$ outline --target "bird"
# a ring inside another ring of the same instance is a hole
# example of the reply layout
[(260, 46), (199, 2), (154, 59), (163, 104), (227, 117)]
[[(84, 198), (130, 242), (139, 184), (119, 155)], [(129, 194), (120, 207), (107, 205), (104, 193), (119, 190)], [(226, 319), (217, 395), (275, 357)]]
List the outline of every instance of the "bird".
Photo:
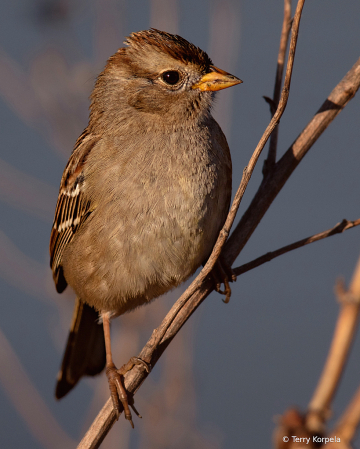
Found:
[(231, 198), (232, 168), (230, 152), (225, 135), (211, 113), (215, 92), (242, 82), (239, 78), (214, 66), (207, 53), (180, 36), (152, 28), (130, 34), (122, 46), (108, 60), (104, 69), (97, 78), (90, 100), (89, 123), (77, 140), (62, 176), (50, 240), (50, 263), (57, 292), (61, 294), (69, 284), (76, 294), (74, 314), (56, 386), (55, 397), (60, 400), (76, 385), (82, 376), (99, 374), (105, 367), (115, 411), (118, 417), (123, 406), (126, 418), (133, 425), (128, 399), (119, 371), (114, 364), (111, 351), (110, 320), (149, 302), (184, 282), (207, 260), (228, 213)]

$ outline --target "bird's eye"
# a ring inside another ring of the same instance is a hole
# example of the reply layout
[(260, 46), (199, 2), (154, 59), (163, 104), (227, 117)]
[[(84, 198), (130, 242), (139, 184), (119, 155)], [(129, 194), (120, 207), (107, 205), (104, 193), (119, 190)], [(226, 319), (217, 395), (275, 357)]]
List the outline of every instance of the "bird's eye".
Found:
[(170, 85), (174, 85), (177, 84), (180, 79), (180, 75), (178, 71), (172, 70), (171, 71), (167, 71), (162, 74), (161, 76), (164, 82)]

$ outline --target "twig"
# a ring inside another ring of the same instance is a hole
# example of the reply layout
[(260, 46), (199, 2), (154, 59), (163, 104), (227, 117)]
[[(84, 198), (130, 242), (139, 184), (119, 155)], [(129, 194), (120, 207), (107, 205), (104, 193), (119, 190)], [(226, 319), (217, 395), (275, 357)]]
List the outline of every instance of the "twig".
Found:
[[(225, 223), (211, 254), (206, 264), (197, 277), (174, 305), (158, 329), (155, 329), (149, 341), (141, 352), (139, 357), (146, 361), (153, 366), (177, 332), (205, 298), (213, 289), (212, 283), (207, 278), (218, 258), (227, 239), (241, 201), (260, 154), (273, 130), (278, 123), (285, 109), (288, 99), (300, 20), (302, 10), (305, 0), (299, 0), (293, 23), (292, 36), (284, 85), (278, 108), (265, 131), (250, 160), (248, 165), (244, 170), (242, 179)], [(108, 401), (83, 439), (78, 448), (97, 448), (115, 421), (115, 414), (112, 410), (110, 402)], [(130, 393), (135, 393), (148, 374), (141, 368), (136, 366), (133, 370), (125, 375), (125, 386)]]
[(336, 291), (340, 304), (340, 311), (329, 353), (320, 378), (319, 382), (309, 405), (306, 421), (306, 427), (313, 432), (322, 432), (324, 429), (324, 422), (328, 419), (330, 406), (337, 388), (346, 363), (350, 348), (354, 338), (360, 311), (360, 259), (359, 259), (349, 290), (345, 291), (342, 284), (338, 283)]
[[(356, 430), (359, 425), (360, 419), (360, 386), (356, 392), (352, 400), (342, 416), (341, 417), (335, 427), (330, 436), (336, 436), (340, 437), (342, 444), (349, 446), (355, 435)], [(334, 446), (328, 445), (329, 448), (336, 449), (339, 445)]]
[(345, 219), (334, 227), (328, 230), (298, 241), (286, 246), (282, 247), (275, 251), (269, 252), (249, 262), (238, 267), (233, 269), (234, 273), (238, 276), (278, 257), (286, 253), (304, 246), (308, 244), (312, 243), (343, 232), (356, 226), (360, 225), (360, 219), (353, 221), (349, 221)]
[(351, 69), (334, 89), (309, 123), (287, 151), (275, 165), (273, 170), (271, 176), (264, 178), (258, 190), (251, 203), (233, 232), (227, 242), (222, 256), (227, 264), (231, 266), (247, 242), (273, 201), (295, 169), (318, 138), (352, 98), (353, 98), (360, 86), (360, 57)]
[[(275, 197), (310, 148), (330, 123), (345, 106), (356, 93), (360, 84), (360, 58), (353, 67), (333, 91), (329, 97), (335, 100), (333, 104), (328, 98), (321, 109), (288, 151), (276, 165), (276, 176), (262, 183), (262, 188), (256, 195), (259, 199), (258, 208), (253, 207), (254, 221), (249, 215), (249, 208), (246, 212), (247, 216), (241, 220), (244, 224), (242, 237), (239, 224), (236, 229), (239, 242), (234, 238), (234, 232), (225, 246), (223, 254), (226, 260), (234, 260), (237, 256)], [(177, 316), (175, 321), (172, 315), (173, 309), (169, 312), (171, 316), (171, 323), (160, 345), (156, 348), (151, 348), (151, 338), (141, 353), (153, 353), (152, 360), (157, 360), (180, 328), (213, 289), (213, 283), (207, 279), (196, 292), (190, 298)], [(105, 405), (88, 431), (78, 448), (82, 449), (89, 448), (93, 449), (97, 448), (115, 420), (110, 399)], [(128, 391), (136, 392), (146, 377), (146, 373), (141, 371), (137, 366), (126, 375), (125, 384)], [(258, 194), (262, 191), (263, 197)], [(177, 303), (172, 307), (177, 307)], [(332, 105), (332, 109), (328, 108)]]
[[(244, 194), (259, 157), (267, 141), (273, 130), (279, 121), (285, 109), (288, 99), (298, 33), (301, 13), (305, 0), (299, 0), (293, 23), (292, 37), (284, 86), (278, 108), (266, 129), (251, 157), (248, 166), (244, 169), (242, 178), (226, 220), (207, 262), (197, 277), (179, 299), (169, 313), (173, 317), (164, 326), (162, 325), (154, 332), (151, 338), (152, 342), (152, 346), (157, 346), (161, 341), (166, 331), (168, 325), (177, 315), (188, 299), (198, 290), (212, 270), (227, 240), (232, 225)], [(149, 363), (151, 362), (147, 357), (145, 360)]]
[[(306, 133), (301, 135), (294, 143), (290, 152), (291, 157), (283, 157), (277, 164), (277, 178), (283, 183), (279, 185), (268, 181), (267, 186), (269, 190), (265, 192), (265, 196), (270, 199), (270, 203), (265, 208), (264, 213), (281, 188), (309, 149), (328, 125), (355, 94), (360, 85), (360, 60), (333, 91), (335, 97), (339, 99), (340, 104), (337, 108), (336, 113), (326, 116), (325, 125), (321, 115), (321, 120), (312, 120), (308, 126)], [(200, 304), (213, 290), (213, 283), (208, 277), (199, 287), (191, 297), (184, 301), (184, 295), (177, 301), (159, 328), (161, 332), (155, 330), (152, 337), (141, 352), (140, 357), (146, 360), (150, 358), (152, 366), (154, 365), (178, 331)], [(78, 448), (97, 448), (111, 426), (115, 420), (115, 416), (112, 410), (112, 405), (110, 399), (100, 412), (94, 423), (88, 431)], [(130, 393), (136, 393), (148, 374), (141, 367), (136, 366), (125, 375), (125, 386)], [(224, 257), (232, 262), (237, 256), (253, 231), (248, 228), (244, 228), (245, 242), (240, 238), (240, 246), (233, 238), (231, 246), (227, 243), (223, 252)], [(156, 347), (152, 347), (153, 336), (158, 332), (156, 340), (161, 336), (160, 344)], [(259, 222), (263, 214), (256, 214)], [(198, 277), (194, 282), (198, 285)], [(178, 314), (173, 314), (176, 308)], [(238, 225), (237, 232), (241, 233)], [(307, 130), (310, 126), (311, 132)], [(293, 159), (297, 160), (295, 165)], [(291, 58), (289, 57), (288, 66)], [(261, 207), (265, 206), (262, 202)], [(296, 151), (293, 153), (294, 147)]]
[[(179, 299), (174, 305), (163, 321), (159, 329), (166, 328), (165, 334), (160, 344), (156, 348), (152, 344), (152, 337), (157, 334), (157, 329), (154, 330), (152, 336), (138, 356), (144, 360), (149, 360), (151, 354), (151, 366), (154, 366), (177, 333), (188, 319), (201, 303), (213, 290), (213, 282), (208, 278), (201, 286), (198, 291), (195, 292), (178, 313), (175, 320), (172, 315), (173, 309), (178, 306)], [(99, 413), (91, 426), (80, 443), (77, 449), (97, 449), (116, 420), (111, 398), (109, 399)], [(124, 383), (127, 391), (131, 394), (135, 394), (147, 376), (147, 372), (140, 366), (137, 365), (125, 375)]]
[[(280, 99), (282, 80), (285, 57), (291, 26), (291, 0), (284, 0), (284, 15), (278, 56), (273, 99), (266, 97), (263, 98), (269, 103), (271, 114), (274, 115)], [(271, 135), (269, 143), (269, 150), (267, 159), (264, 162), (263, 173), (265, 177), (270, 172), (276, 161), (276, 156), (278, 135), (279, 125), (277, 125)]]
[(330, 416), (329, 409), (344, 368), (357, 325), (360, 309), (360, 257), (349, 290), (345, 291), (341, 283), (337, 285), (337, 294), (341, 307), (329, 354), (319, 382), (308, 408), (308, 412), (304, 415), (293, 408), (288, 409), (279, 420), (274, 433), (274, 447), (280, 449), (300, 447), (298, 442), (294, 442), (292, 435), (303, 437), (307, 447), (312, 448), (319, 447), (319, 441), (313, 439), (313, 437), (323, 438), (321, 448), (350, 449), (350, 445), (360, 421), (360, 387), (347, 409), (331, 433), (326, 432), (325, 423)]

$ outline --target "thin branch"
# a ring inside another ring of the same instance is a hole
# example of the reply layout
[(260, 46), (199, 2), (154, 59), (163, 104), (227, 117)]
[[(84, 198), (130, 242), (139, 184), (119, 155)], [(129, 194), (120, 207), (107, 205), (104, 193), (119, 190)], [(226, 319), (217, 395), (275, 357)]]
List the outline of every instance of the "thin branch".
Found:
[[(174, 305), (158, 329), (155, 329), (149, 341), (142, 351), (139, 357), (146, 361), (153, 366), (184, 323), (188, 319), (198, 306), (213, 289), (212, 283), (207, 278), (220, 254), (228, 236), (242, 198), (262, 150), (275, 127), (278, 123), (285, 109), (288, 99), (301, 14), (305, 0), (299, 0), (293, 23), (292, 36), (284, 85), (278, 108), (270, 122), (244, 171), (242, 179), (225, 223), (220, 233), (211, 255), (198, 276)], [(109, 401), (108, 401), (78, 447), (83, 448), (97, 448), (115, 421), (115, 414)], [(136, 366), (133, 370), (125, 375), (125, 386), (130, 393), (135, 393), (147, 375), (146, 371), (141, 367)]]
[[(277, 164), (272, 177), (263, 181), (257, 194), (250, 207), (228, 241), (223, 252), (226, 261), (230, 266), (244, 246), (264, 214), (291, 174), (314, 143), (330, 123), (345, 106), (356, 93), (360, 84), (360, 59), (336, 87), (307, 127)], [(200, 304), (213, 290), (213, 283), (209, 278), (200, 284), (197, 277), (193, 283), (199, 288), (189, 299), (184, 300), (184, 295), (177, 301), (159, 328), (154, 331), (152, 337), (143, 349), (139, 356), (145, 360), (151, 360), (150, 365), (154, 365), (178, 331)], [(111, 400), (108, 400), (82, 441), (77, 448), (97, 448), (115, 421)], [(129, 392), (135, 394), (148, 374), (140, 366), (136, 366), (125, 375), (125, 386)], [(223, 232), (217, 244), (221, 246), (227, 232)], [(160, 345), (153, 347), (154, 335), (157, 342), (161, 336)], [(270, 123), (273, 123), (280, 118), (275, 115)], [(289, 94), (283, 88), (284, 98)], [(246, 168), (244, 176), (248, 173)]]
[(277, 69), (273, 100), (276, 106), (278, 105), (281, 93), (281, 88), (285, 58), (286, 50), (288, 43), (289, 36), (291, 27), (291, 0), (284, 0), (284, 15), (279, 49), (277, 65)]
[[(211, 279), (207, 279), (203, 284), (198, 291), (196, 291), (181, 309), (174, 320), (172, 316), (173, 309), (177, 308), (179, 299), (174, 305), (163, 321), (159, 328), (154, 330), (152, 336), (138, 356), (144, 360), (148, 360), (151, 354), (151, 366), (154, 366), (183, 325), (199, 306), (213, 290), (213, 283)], [(115, 422), (116, 418), (111, 398), (110, 397), (97, 416), (89, 429), (80, 443), (77, 449), (97, 449)], [(146, 371), (140, 365), (135, 365), (133, 369), (124, 376), (124, 384), (130, 396), (135, 394), (148, 375)], [(165, 327), (167, 329), (161, 342), (156, 348), (152, 344), (152, 340), (157, 331)]]
[(329, 353), (316, 389), (308, 407), (308, 411), (306, 419), (306, 427), (313, 432), (322, 432), (324, 429), (324, 423), (329, 417), (329, 410), (346, 363), (352, 342), (353, 342), (358, 322), (360, 311), (360, 259), (359, 259), (349, 290), (345, 291), (343, 285), (338, 283), (336, 291), (340, 305), (340, 311)]
[[(276, 418), (277, 425), (273, 434), (273, 447), (276, 449), (304, 449), (305, 445), (298, 443), (300, 441), (294, 442), (294, 437), (310, 438), (309, 442), (312, 440), (311, 436), (305, 427), (304, 416), (298, 409), (292, 407), (285, 411), (283, 415)], [(306, 441), (306, 447), (312, 449), (313, 449), (313, 443), (309, 445)]]
[[(305, 0), (299, 0), (293, 23), (292, 37), (284, 86), (278, 108), (265, 131), (253, 154), (250, 159), (248, 166), (244, 169), (242, 178), (231, 207), (228, 216), (215, 244), (211, 254), (206, 264), (197, 277), (179, 299), (169, 313), (173, 317), (167, 322), (170, 323), (176, 317), (179, 311), (190, 297), (198, 290), (210, 273), (214, 266), (225, 244), (232, 225), (250, 179), (260, 155), (268, 139), (276, 125), (279, 121), (285, 109), (288, 100), (292, 71), (294, 60), (301, 13)], [(168, 324), (165, 326), (161, 325), (153, 334), (152, 339), (152, 346), (157, 346), (161, 341), (166, 331)], [(147, 357), (145, 360), (149, 363), (151, 362)]]
[[(274, 91), (272, 100), (266, 97), (264, 97), (270, 106), (270, 111), (273, 116), (279, 103), (282, 82), (285, 57), (291, 26), (291, 0), (284, 0), (284, 15), (282, 28), (280, 42), (277, 64), (277, 69), (276, 73)], [(274, 130), (270, 138), (269, 145), (269, 150), (267, 159), (264, 162), (263, 172), (264, 176), (272, 169), (276, 161), (276, 156), (278, 136), (279, 125), (277, 125)]]
[(282, 255), (286, 253), (304, 246), (309, 244), (343, 232), (359, 225), (360, 225), (360, 219), (353, 221), (349, 221), (345, 219), (334, 227), (328, 230), (298, 241), (286, 246), (282, 247), (275, 251), (269, 252), (249, 262), (238, 267), (233, 269), (234, 273), (238, 276), (253, 269)]
[[(275, 178), (278, 182), (261, 183), (269, 189), (263, 193), (269, 204), (261, 202), (259, 206), (260, 214), (254, 212), (258, 223), (269, 206), (288, 178), (313, 144), (331, 122), (355, 94), (360, 84), (360, 59), (337, 86), (316, 116), (309, 124), (305, 130), (294, 143), (291, 148), (276, 165), (276, 174)], [(158, 330), (154, 331), (152, 337), (140, 353), (140, 357), (147, 361), (150, 357), (152, 367), (154, 365), (181, 327), (213, 289), (213, 283), (208, 277), (195, 293), (181, 305), (178, 304), (183, 300), (184, 295), (178, 300), (160, 326), (162, 339), (157, 347), (153, 347), (151, 343)], [(115, 415), (112, 409), (112, 404), (110, 399), (102, 409), (91, 427), (78, 447), (83, 448), (97, 448), (115, 421)], [(243, 230), (245, 236), (242, 238), (239, 226), (235, 229), (239, 234), (238, 238), (241, 243), (237, 243), (234, 234), (231, 238), (232, 242), (228, 242), (223, 253), (227, 260), (234, 261), (253, 231), (247, 226)], [(128, 391), (135, 394), (148, 374), (140, 367), (136, 366), (125, 375), (125, 385)], [(174, 309), (178, 310), (175, 320)]]
[(266, 143), (274, 129), (280, 121), (282, 115), (285, 109), (288, 100), (296, 48), (301, 15), (305, 0), (299, 0), (297, 6), (293, 22), (292, 33), (284, 85), (279, 103), (276, 111), (259, 142), (253, 154), (250, 159), (248, 166), (244, 168), (240, 185), (236, 193), (226, 221), (207, 263), (199, 276), (203, 275), (203, 280), (209, 274), (215, 263), (225, 243), (236, 215), (238, 209), (259, 157)]
[[(330, 123), (345, 106), (356, 93), (360, 85), (360, 58), (342, 81), (338, 84), (317, 114), (287, 152), (276, 165), (276, 172), (274, 176), (274, 181), (268, 180), (262, 183), (262, 192), (265, 199), (259, 198), (258, 208), (254, 208), (255, 220), (250, 220), (249, 216), (241, 220), (244, 224), (243, 230), (244, 236), (241, 235), (241, 229), (238, 225), (225, 247), (224, 256), (230, 261), (235, 259), (270, 205), (290, 175), (295, 169), (310, 148)], [(167, 330), (158, 348), (151, 348), (151, 338), (142, 351), (140, 357), (147, 359), (147, 354), (152, 354), (151, 362), (153, 366), (181, 327), (201, 303), (213, 290), (213, 283), (208, 278), (201, 286), (186, 302), (183, 307), (179, 307), (179, 313), (174, 320), (173, 309), (177, 307), (181, 298), (177, 301), (160, 327), (164, 326)], [(112, 403), (110, 399), (100, 412), (79, 446), (80, 449), (91, 448), (97, 448), (115, 421), (115, 415), (112, 409)], [(130, 393), (135, 393), (148, 375), (139, 366), (135, 366), (125, 377), (125, 386)], [(164, 324), (170, 315), (170, 325)], [(234, 236), (236, 230), (238, 237), (238, 241)], [(253, 221), (257, 222), (252, 230)]]
[[(360, 421), (360, 386), (356, 392), (352, 400), (347, 408), (341, 417), (338, 421), (335, 427), (330, 436), (341, 436), (341, 443), (350, 445), (350, 444), (354, 437)], [(334, 446), (328, 445), (328, 447), (334, 449), (340, 445), (332, 445)]]
[(250, 205), (228, 240), (224, 249), (222, 256), (227, 264), (231, 266), (249, 239), (275, 198), (298, 165), (312, 146), (329, 125), (355, 95), (360, 86), (360, 57), (351, 69), (334, 89), (309, 123), (288, 150), (276, 164), (270, 176), (264, 178), (259, 188)]

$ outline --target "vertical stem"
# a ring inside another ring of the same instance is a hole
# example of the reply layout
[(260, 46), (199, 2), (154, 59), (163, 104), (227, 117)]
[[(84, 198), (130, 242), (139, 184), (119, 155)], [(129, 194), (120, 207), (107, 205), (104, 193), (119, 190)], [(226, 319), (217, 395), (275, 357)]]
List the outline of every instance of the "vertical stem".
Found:
[[(273, 96), (273, 100), (270, 104), (271, 113), (274, 115), (280, 99), (282, 82), (284, 65), (286, 50), (288, 43), (291, 25), (291, 0), (284, 0), (284, 16), (281, 34), (279, 51), (278, 55), (277, 68)], [(269, 149), (268, 156), (264, 165), (264, 175), (269, 172), (276, 162), (276, 158), (278, 135), (279, 125), (277, 125), (271, 135), (269, 143)]]
[(328, 356), (316, 389), (308, 407), (308, 412), (306, 420), (307, 428), (316, 431), (322, 431), (324, 423), (328, 417), (328, 412), (341, 378), (357, 328), (360, 309), (360, 258), (350, 286), (349, 291), (344, 291), (342, 287), (338, 286), (337, 291), (341, 307), (333, 338), (330, 348)]

